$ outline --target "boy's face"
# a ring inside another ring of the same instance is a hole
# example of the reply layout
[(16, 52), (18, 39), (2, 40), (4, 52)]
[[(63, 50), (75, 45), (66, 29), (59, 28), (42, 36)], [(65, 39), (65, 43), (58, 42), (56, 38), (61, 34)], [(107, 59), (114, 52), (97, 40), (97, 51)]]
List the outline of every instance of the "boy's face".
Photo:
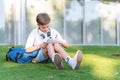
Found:
[(49, 24), (43, 25), (38, 24), (39, 27), (42, 32), (47, 32), (49, 28)]

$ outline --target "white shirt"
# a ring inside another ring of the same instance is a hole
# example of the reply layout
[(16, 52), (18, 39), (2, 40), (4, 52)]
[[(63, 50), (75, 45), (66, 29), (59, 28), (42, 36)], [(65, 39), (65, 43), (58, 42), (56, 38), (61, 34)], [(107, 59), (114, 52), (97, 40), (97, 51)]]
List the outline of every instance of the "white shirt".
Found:
[[(46, 40), (50, 39), (51, 36), (52, 39), (56, 39), (61, 41), (66, 42), (62, 37), (59, 32), (52, 28), (50, 28), (51, 35), (48, 37), (47, 36), (47, 32), (43, 32), (39, 30), (41, 29), (36, 28), (32, 30), (28, 37), (25, 48), (27, 48), (35, 46), (39, 44), (43, 44), (41, 43), (48, 41)], [(42, 38), (44, 37), (40, 36), (42, 34), (46, 37), (44, 39)]]

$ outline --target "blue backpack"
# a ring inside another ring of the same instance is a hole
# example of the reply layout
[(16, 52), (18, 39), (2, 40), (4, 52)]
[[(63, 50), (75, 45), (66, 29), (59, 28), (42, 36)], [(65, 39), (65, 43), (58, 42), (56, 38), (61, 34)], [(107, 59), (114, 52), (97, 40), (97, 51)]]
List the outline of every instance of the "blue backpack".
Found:
[(11, 47), (13, 48), (10, 48), (6, 55), (6, 61), (10, 60), (17, 63), (30, 63), (34, 57), (35, 58), (37, 55), (39, 50), (37, 50), (33, 52), (26, 52), (24, 48), (17, 48)]

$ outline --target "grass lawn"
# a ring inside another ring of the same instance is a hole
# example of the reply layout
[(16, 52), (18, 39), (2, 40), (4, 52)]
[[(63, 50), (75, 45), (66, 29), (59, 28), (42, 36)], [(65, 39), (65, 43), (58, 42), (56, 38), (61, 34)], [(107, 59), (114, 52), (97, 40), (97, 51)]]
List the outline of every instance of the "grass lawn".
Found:
[(53, 63), (47, 63), (32, 64), (34, 63), (26, 64), (18, 64), (10, 61), (6, 62), (5, 59), (5, 57), (6, 53), (10, 46), (0, 46), (0, 80), (120, 80), (120, 57), (116, 57), (111, 55), (116, 53), (120, 54), (120, 46), (72, 46), (68, 49), (65, 50), (73, 57), (77, 49), (78, 51), (78, 49), (82, 50), (83, 54), (83, 60), (81, 64), (80, 69), (77, 71), (72, 70), (64, 60), (63, 63), (65, 69), (63, 70), (57, 70), (54, 65)]

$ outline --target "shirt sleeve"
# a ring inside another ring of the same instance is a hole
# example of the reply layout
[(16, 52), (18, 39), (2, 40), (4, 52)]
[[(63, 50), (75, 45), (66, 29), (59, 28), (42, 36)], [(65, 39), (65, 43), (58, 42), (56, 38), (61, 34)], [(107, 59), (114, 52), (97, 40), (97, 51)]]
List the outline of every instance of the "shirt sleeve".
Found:
[(35, 46), (34, 45), (35, 35), (33, 30), (29, 35), (27, 39), (27, 41), (25, 47), (26, 48)]

